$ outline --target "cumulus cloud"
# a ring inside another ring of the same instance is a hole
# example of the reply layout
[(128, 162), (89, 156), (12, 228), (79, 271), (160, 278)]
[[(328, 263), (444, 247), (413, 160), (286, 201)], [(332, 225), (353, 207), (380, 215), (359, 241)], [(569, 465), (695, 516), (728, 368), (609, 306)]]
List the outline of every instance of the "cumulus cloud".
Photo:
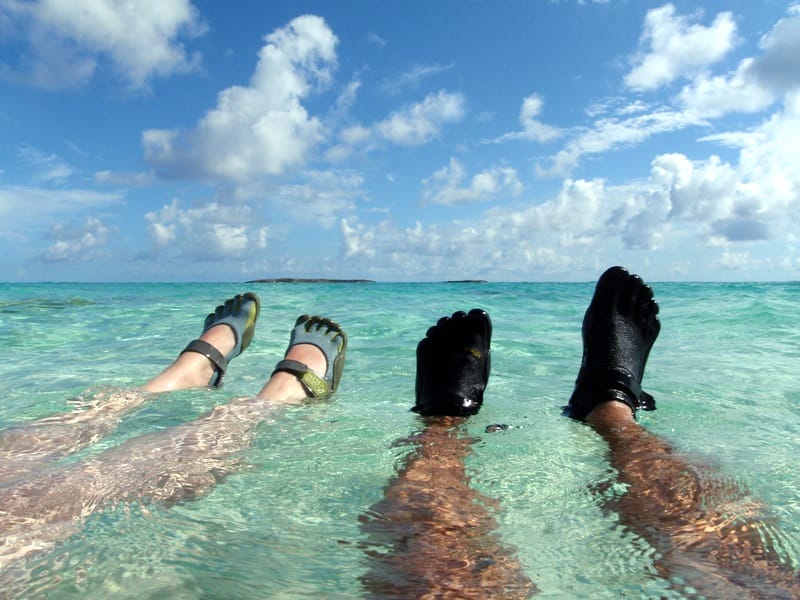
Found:
[[(591, 105), (587, 114), (595, 120), (587, 128), (573, 130), (573, 136), (547, 165), (537, 165), (538, 174), (545, 176), (566, 176), (579, 166), (583, 157), (603, 153), (642, 142), (652, 136), (696, 126), (706, 126), (712, 121), (732, 112), (758, 113), (774, 104), (779, 98), (778, 94), (800, 88), (800, 37), (792, 35), (800, 29), (800, 9), (794, 7), (761, 41), (762, 55), (744, 58), (731, 73), (712, 75), (699, 68), (711, 64), (723, 56), (734, 40), (735, 28), (727, 13), (719, 14), (710, 28), (690, 24), (687, 17), (675, 16), (673, 5), (667, 5), (648, 13), (643, 39), (652, 41), (653, 53), (642, 58), (641, 69), (650, 64), (649, 72), (633, 70), (626, 79), (631, 86), (631, 76), (640, 88), (655, 87), (683, 75), (692, 79), (676, 96), (676, 107), (656, 106), (614, 98)], [(672, 48), (681, 42), (703, 59), (688, 62), (679, 60), (682, 50)], [(732, 141), (735, 133), (726, 132), (705, 138)], [(661, 70), (652, 65), (661, 65)]]
[(388, 220), (369, 227), (350, 218), (342, 220), (343, 254), (348, 261), (379, 275), (382, 270), (405, 273), (410, 278), (438, 278), (485, 277), (496, 279), (534, 272), (553, 273), (569, 269), (581, 263), (583, 252), (574, 252), (574, 248), (583, 248), (599, 243), (605, 232), (604, 224), (608, 217), (604, 203), (606, 192), (604, 181), (566, 181), (559, 194), (547, 202), (522, 208), (496, 207), (486, 211), (476, 222), (456, 221), (450, 224), (426, 226), (418, 222), (412, 227), (399, 227)]
[[(344, 260), (355, 269), (375, 275), (403, 272), (409, 279), (472, 278), (509, 279), (594, 268), (593, 261), (616, 261), (624, 253), (667, 248), (674, 254), (682, 248), (706, 249), (711, 255), (706, 265), (729, 269), (758, 264), (748, 253), (752, 245), (773, 243), (780, 247), (794, 244), (800, 220), (800, 160), (793, 149), (800, 134), (800, 92), (787, 96), (784, 108), (753, 130), (729, 138), (739, 145), (738, 160), (727, 162), (716, 156), (695, 160), (677, 152), (655, 156), (648, 177), (623, 184), (612, 184), (602, 179), (566, 179), (554, 196), (525, 205), (492, 207), (473, 220), (441, 225), (400, 226), (389, 220), (370, 225), (350, 218), (342, 221), (341, 228)], [(442, 172), (451, 175), (459, 170), (452, 167)]]
[(716, 119), (732, 112), (756, 113), (768, 107), (775, 101), (775, 96), (754, 78), (752, 69), (753, 59), (749, 58), (741, 62), (736, 71), (731, 74), (699, 77), (682, 89), (678, 96), (679, 103), (685, 111), (704, 119)]
[(764, 86), (779, 93), (797, 89), (800, 83), (800, 4), (795, 4), (788, 9), (786, 17), (778, 21), (771, 31), (762, 38), (759, 44), (763, 54), (755, 59), (750, 66), (754, 77)]
[(743, 271), (763, 266), (763, 261), (751, 257), (749, 252), (737, 252), (725, 249), (715, 263), (724, 269), (736, 271)]
[(177, 256), (194, 260), (214, 262), (245, 257), (248, 253), (262, 251), (266, 248), (269, 231), (267, 227), (257, 225), (251, 208), (245, 205), (227, 206), (215, 202), (183, 209), (177, 199), (159, 210), (146, 213), (145, 218), (149, 235), (154, 245), (154, 255)]
[(451, 206), (494, 199), (503, 195), (516, 196), (522, 191), (522, 185), (515, 170), (509, 167), (496, 167), (482, 171), (471, 178), (464, 184), (468, 176), (464, 167), (457, 159), (451, 158), (449, 164), (436, 171), (433, 175), (423, 180), (423, 202)]
[(778, 21), (775, 25), (760, 41), (761, 54), (743, 59), (732, 73), (714, 76), (701, 74), (681, 90), (678, 98), (684, 109), (704, 118), (718, 118), (732, 112), (754, 113), (763, 110), (773, 104), (784, 94), (800, 89), (800, 4), (789, 9), (786, 17)]
[(383, 141), (404, 146), (415, 146), (425, 144), (436, 138), (446, 124), (462, 121), (465, 113), (464, 98), (460, 93), (450, 93), (442, 90), (427, 95), (422, 101), (408, 105), (392, 113), (387, 117), (369, 126), (355, 124), (343, 129), (339, 134), (337, 144), (328, 149), (326, 155), (329, 160), (336, 161), (342, 160), (350, 155), (357, 149), (371, 149)]
[(6, 30), (13, 33), (6, 37), (6, 44), (17, 41), (24, 47), (17, 64), (0, 64), (0, 73), (4, 78), (48, 89), (57, 89), (83, 85), (89, 81), (103, 61), (107, 61), (123, 80), (132, 88), (144, 87), (152, 77), (169, 75), (195, 69), (199, 63), (199, 55), (189, 55), (178, 39), (202, 34), (205, 28), (190, 0), (162, 0), (156, 3), (145, 0), (122, 2), (111, 0), (37, 0), (33, 1), (1, 0), (0, 5), (0, 21), (6, 20)]
[(491, 141), (495, 143), (518, 139), (545, 143), (553, 140), (560, 136), (561, 132), (558, 128), (542, 123), (538, 119), (543, 107), (543, 100), (538, 94), (533, 94), (524, 98), (520, 111), (519, 118), (522, 129), (519, 131), (507, 133), (500, 136)]
[[(515, 279), (533, 272), (552, 273), (565, 271), (581, 263), (582, 259), (544, 243), (536, 242), (528, 232), (523, 236), (520, 229), (524, 224), (524, 216), (517, 218), (501, 212), (503, 218), (502, 226), (513, 226), (512, 230), (504, 230), (489, 223), (488, 217), (480, 223), (422, 224), (418, 222), (411, 227), (399, 227), (390, 221), (384, 221), (370, 227), (352, 219), (342, 219), (341, 229), (345, 265), (356, 271), (376, 277), (397, 277), (400, 272), (403, 278), (411, 280), (427, 280), (464, 278)], [(518, 240), (518, 244), (510, 243), (511, 238)]]
[[(588, 113), (594, 120), (587, 128), (573, 130), (573, 136), (548, 164), (537, 166), (538, 174), (545, 176), (567, 176), (579, 165), (583, 157), (602, 153), (641, 142), (652, 136), (695, 126), (707, 126), (714, 120), (733, 112), (758, 113), (768, 108), (800, 87), (800, 7), (793, 6), (760, 41), (761, 55), (744, 58), (730, 73), (712, 74), (705, 69), (721, 59), (734, 46), (736, 29), (729, 13), (719, 13), (710, 27), (692, 24), (689, 17), (675, 15), (675, 8), (669, 4), (648, 13), (642, 38), (644, 44), (649, 42), (652, 52), (639, 56), (640, 64), (626, 76), (626, 84), (638, 89), (653, 89), (680, 77), (691, 79), (675, 97), (675, 106), (656, 106), (614, 98), (590, 105)], [(704, 138), (735, 142), (733, 137), (741, 137), (743, 132), (723, 132)], [(684, 44), (688, 53), (697, 57), (692, 59), (684, 56)]]
[(709, 27), (694, 23), (701, 16), (699, 12), (690, 16), (676, 15), (674, 4), (667, 4), (647, 12), (639, 44), (644, 48), (634, 59), (634, 66), (624, 79), (628, 87), (640, 90), (654, 90), (681, 77), (693, 74), (721, 60), (736, 44), (736, 25), (731, 12), (719, 13)]
[(80, 226), (73, 226), (61, 224), (57, 224), (52, 227), (47, 238), (56, 241), (45, 250), (41, 257), (45, 262), (75, 262), (88, 260), (102, 256), (112, 230), (108, 227), (98, 218), (90, 216)]
[(270, 203), (290, 220), (307, 224), (312, 222), (317, 226), (327, 229), (334, 227), (342, 214), (346, 214), (355, 210), (357, 200), (363, 196), (364, 178), (357, 174), (349, 172), (313, 171), (305, 174), (305, 182), (280, 186), (270, 193)]
[[(351, 218), (341, 220), (343, 262), (353, 270), (377, 277), (400, 273), (412, 280), (478, 278), (498, 280), (528, 278), (533, 274), (542, 275), (579, 270), (598, 260), (610, 260), (627, 246), (625, 225), (645, 212), (646, 196), (627, 189), (610, 187), (602, 180), (567, 180), (558, 194), (545, 202), (522, 207), (499, 206), (488, 210), (475, 220), (423, 225), (420, 221), (409, 227), (402, 227), (389, 220), (368, 226)], [(641, 234), (626, 247), (634, 247), (646, 237), (656, 239), (664, 233), (658, 227), (664, 227), (663, 220), (651, 226), (648, 237)], [(618, 220), (624, 211), (625, 220)]]
[(464, 114), (464, 99), (462, 95), (457, 93), (449, 93), (442, 90), (437, 93), (430, 94), (421, 102), (413, 104), (402, 110), (394, 112), (384, 120), (376, 124), (375, 129), (382, 138), (395, 144), (411, 146), (423, 144), (434, 138), (439, 132), (443, 124), (460, 121)]
[(146, 160), (162, 174), (169, 176), (212, 177), (241, 182), (253, 178), (281, 174), (292, 168), (303, 165), (309, 151), (324, 138), (323, 126), (319, 119), (309, 115), (302, 102), (313, 90), (329, 85), (336, 62), (336, 47), (338, 40), (321, 17), (305, 14), (265, 37), (266, 44), (260, 50), (258, 64), (247, 86), (233, 86), (220, 92), (216, 107), (207, 113), (192, 131), (183, 133), (173, 130), (146, 130), (142, 137)]
[(770, 239), (771, 235), (768, 224), (757, 220), (745, 218), (731, 218), (729, 219), (722, 219), (714, 223), (712, 229), (713, 233), (731, 242), (761, 240), (765, 240)]

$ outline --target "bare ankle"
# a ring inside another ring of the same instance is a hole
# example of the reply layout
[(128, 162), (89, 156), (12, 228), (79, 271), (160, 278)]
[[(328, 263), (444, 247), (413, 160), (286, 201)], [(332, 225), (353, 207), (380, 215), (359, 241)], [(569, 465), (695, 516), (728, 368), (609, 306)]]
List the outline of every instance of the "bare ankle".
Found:
[(195, 352), (184, 352), (176, 360), (156, 377), (145, 384), (142, 388), (145, 391), (157, 393), (205, 386), (214, 372), (214, 368), (211, 362), (204, 356)]
[[(259, 393), (257, 397), (281, 404), (299, 404), (308, 397), (309, 393), (296, 376), (286, 372), (281, 371), (273, 374)], [(287, 359), (294, 360), (306, 365), (321, 377), (326, 373), (326, 358), (320, 349), (310, 344), (298, 344), (291, 347), (286, 356)]]
[(226, 324), (220, 324), (212, 327), (203, 333), (200, 339), (210, 344), (220, 352), (224, 356), (233, 350), (236, 344), (236, 338), (233, 329)]
[(634, 415), (630, 407), (625, 403), (615, 400), (608, 400), (600, 403), (590, 411), (585, 420), (588, 424), (605, 426), (614, 425), (623, 425), (635, 422)]

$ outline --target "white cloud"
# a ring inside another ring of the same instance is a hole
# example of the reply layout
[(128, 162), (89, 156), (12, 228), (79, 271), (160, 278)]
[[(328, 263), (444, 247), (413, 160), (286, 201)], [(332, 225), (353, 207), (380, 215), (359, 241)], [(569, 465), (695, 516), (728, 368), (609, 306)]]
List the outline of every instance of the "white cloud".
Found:
[(748, 252), (732, 252), (726, 249), (718, 261), (719, 265), (732, 270), (743, 270), (753, 266)]
[(315, 89), (327, 85), (336, 62), (337, 39), (321, 17), (306, 14), (293, 20), (285, 27), (265, 37), (266, 43), (260, 51), (258, 64), (248, 86), (233, 86), (219, 93), (217, 106), (205, 115), (194, 130), (183, 134), (173, 130), (147, 130), (142, 137), (146, 160), (164, 174), (175, 176), (212, 177), (240, 182), (264, 176), (281, 174), (292, 168), (303, 165), (311, 148), (323, 139), (323, 127), (318, 118), (309, 116), (301, 101)]
[(502, 217), (502, 223), (495, 223), (487, 216), (479, 223), (456, 222), (449, 224), (424, 226), (419, 222), (408, 228), (398, 227), (388, 220), (373, 226), (367, 226), (351, 219), (343, 219), (341, 226), (345, 267), (373, 277), (401, 277), (407, 280), (422, 280), (484, 278), (496, 280), (524, 278), (534, 272), (545, 273), (564, 272), (582, 263), (583, 259), (564, 249), (536, 240), (530, 231), (523, 232), (525, 216), (495, 211), (491, 217)]
[(623, 226), (611, 217), (614, 210), (627, 202), (640, 204), (631, 207), (630, 220), (643, 210), (642, 199), (624, 190), (610, 188), (601, 180), (567, 180), (559, 194), (544, 203), (521, 207), (500, 206), (490, 209), (474, 221), (456, 221), (450, 224), (416, 224), (412, 227), (399, 227), (389, 220), (368, 226), (352, 219), (342, 220), (344, 266), (374, 277), (395, 277), (401, 272), (403, 278), (413, 280), (480, 278), (496, 280), (515, 280), (550, 274), (560, 274), (585, 268), (598, 260), (613, 260), (624, 247)]
[(416, 89), (423, 80), (447, 71), (453, 68), (454, 64), (445, 65), (433, 64), (431, 65), (416, 65), (409, 70), (405, 72), (385, 80), (381, 85), (381, 89), (385, 92), (392, 95), (398, 94), (407, 89)]
[(357, 79), (353, 79), (344, 89), (337, 99), (334, 114), (338, 115), (346, 113), (352, 108), (355, 103), (357, 93), (361, 86), (361, 82)]
[[(350, 218), (342, 222), (343, 254), (351, 270), (386, 277), (402, 273), (409, 279), (487, 278), (496, 280), (537, 277), (595, 268), (595, 262), (606, 264), (645, 250), (668, 249), (677, 262), (692, 258), (683, 249), (706, 252), (705, 265), (727, 269), (780, 264), (780, 258), (755, 258), (751, 249), (768, 244), (784, 249), (790, 263), (800, 219), (800, 157), (793, 149), (800, 138), (800, 92), (786, 96), (784, 108), (752, 131), (729, 137), (740, 145), (738, 159), (729, 163), (713, 155), (703, 160), (692, 160), (677, 152), (654, 157), (648, 178), (616, 186), (601, 179), (564, 181), (560, 191), (548, 199), (519, 206), (502, 205), (489, 209), (476, 219), (441, 225), (398, 226), (389, 220), (370, 226)], [(442, 180), (459, 176), (458, 164), (442, 171)]]
[(90, 260), (102, 256), (112, 230), (108, 227), (98, 218), (90, 216), (86, 218), (81, 226), (72, 226), (61, 224), (56, 224), (51, 228), (48, 238), (56, 241), (47, 248), (40, 258), (47, 262), (73, 262)]
[(581, 132), (566, 144), (564, 148), (555, 155), (549, 167), (538, 167), (539, 174), (546, 176), (565, 176), (578, 166), (583, 156), (598, 154), (621, 147), (639, 143), (654, 135), (682, 129), (691, 125), (702, 125), (706, 122), (688, 112), (675, 111), (665, 108), (657, 108), (648, 113), (622, 118), (612, 116), (599, 119), (594, 122), (592, 127)]
[(428, 94), (422, 101), (412, 104), (392, 113), (388, 117), (369, 126), (355, 124), (340, 130), (338, 137), (338, 143), (327, 150), (325, 158), (336, 163), (348, 157), (357, 149), (372, 149), (382, 142), (388, 142), (399, 145), (408, 146), (422, 145), (434, 139), (446, 124), (461, 121), (465, 112), (463, 96), (459, 93), (450, 93), (443, 90), (436, 93)]
[(437, 93), (430, 94), (422, 101), (409, 106), (402, 110), (393, 113), (384, 120), (375, 125), (375, 129), (382, 138), (395, 144), (411, 146), (423, 144), (434, 138), (440, 131), (444, 124), (459, 121), (464, 117), (464, 97), (458, 93), (449, 93), (442, 90)]
[(573, 250), (599, 243), (608, 214), (604, 205), (605, 184), (600, 180), (590, 181), (567, 181), (559, 194), (550, 201), (521, 208), (497, 207), (488, 210), (474, 222), (455, 221), (450, 224), (424, 226), (418, 222), (411, 228), (398, 227), (388, 220), (369, 227), (351, 219), (342, 220), (343, 252), (349, 263), (378, 276), (383, 272), (402, 272), (408, 279), (489, 278), (493, 279), (518, 278), (532, 272), (554, 273), (569, 269), (583, 262), (582, 253)]
[(795, 6), (789, 9), (787, 17), (779, 20), (772, 29), (761, 39), (760, 46), (762, 53), (757, 56), (743, 59), (733, 73), (713, 76), (701, 73), (688, 85), (681, 90), (678, 99), (685, 110), (703, 118), (718, 118), (733, 112), (753, 113), (762, 111), (777, 101), (781, 95), (800, 88), (800, 8)]
[(365, 144), (372, 138), (372, 132), (370, 129), (360, 125), (355, 125), (344, 129), (340, 133), (340, 138), (345, 145), (350, 146), (356, 146)]
[(652, 9), (647, 14), (639, 44), (646, 49), (634, 58), (634, 68), (623, 78), (628, 87), (640, 90), (654, 90), (681, 77), (692, 75), (722, 59), (736, 44), (736, 25), (731, 12), (719, 13), (709, 28), (692, 22), (702, 15), (681, 16), (675, 14), (675, 5), (667, 4), (659, 8)]
[(26, 165), (31, 167), (36, 171), (34, 177), (39, 180), (45, 182), (55, 182), (69, 178), (74, 172), (73, 168), (55, 154), (46, 154), (30, 145), (24, 145), (17, 150), (17, 158)]
[(341, 219), (341, 229), (343, 241), (343, 251), (345, 258), (360, 257), (365, 257), (371, 260), (375, 255), (375, 250), (373, 247), (373, 242), (376, 234), (374, 230), (367, 230), (364, 225), (356, 221), (352, 224), (346, 219)]
[(775, 96), (758, 83), (752, 76), (752, 59), (746, 59), (733, 74), (725, 75), (699, 77), (681, 90), (678, 99), (680, 104), (686, 111), (704, 119), (718, 118), (732, 112), (741, 112), (752, 113), (761, 111), (771, 105), (775, 100)]
[(243, 205), (228, 206), (213, 202), (184, 209), (176, 199), (158, 211), (147, 212), (145, 216), (148, 232), (154, 244), (155, 255), (177, 256), (188, 259), (213, 262), (242, 258), (253, 252), (263, 251), (267, 247), (268, 227), (256, 225), (251, 207)]
[(0, 186), (0, 239), (18, 239), (29, 232), (42, 231), (55, 219), (87, 211), (119, 204), (122, 196), (117, 193), (101, 193), (93, 190), (77, 189), (68, 190), (26, 186)]
[(796, 89), (800, 86), (800, 4), (795, 4), (788, 9), (786, 18), (779, 20), (769, 33), (761, 39), (760, 44), (763, 54), (754, 60), (751, 66), (752, 74), (761, 84), (777, 93), (781, 93)]
[[(625, 99), (614, 98), (590, 106), (589, 116), (598, 117), (590, 127), (578, 132), (553, 158), (550, 165), (537, 167), (539, 174), (549, 176), (566, 176), (580, 164), (581, 158), (639, 143), (654, 135), (684, 129), (691, 126), (707, 126), (710, 121), (734, 112), (758, 113), (773, 105), (784, 94), (800, 87), (800, 34), (800, 8), (794, 7), (761, 40), (762, 55), (743, 59), (732, 73), (713, 75), (700, 68), (717, 61), (734, 42), (735, 26), (727, 13), (719, 14), (710, 28), (690, 24), (687, 17), (675, 17), (672, 4), (648, 12), (643, 40), (652, 40), (654, 49), (653, 62), (666, 65), (663, 71), (656, 69), (648, 72), (654, 87), (680, 76), (692, 77), (675, 98), (677, 108), (654, 107), (638, 102), (625, 104)], [(682, 40), (707, 62), (682, 62), (678, 59), (683, 51), (674, 46)], [(742, 132), (721, 132), (703, 139), (725, 140), (735, 144), (733, 136), (742, 137)], [(635, 73), (644, 81), (645, 73), (634, 70), (628, 77)], [(658, 73), (671, 75), (660, 80)], [(654, 52), (659, 47), (663, 55)], [(641, 81), (639, 87), (647, 87)]]
[(729, 164), (723, 164), (716, 156), (699, 163), (694, 163), (685, 156), (677, 153), (661, 155), (655, 158), (652, 164), (651, 180), (661, 192), (666, 194), (669, 202), (669, 217), (705, 223), (726, 217), (730, 212), (737, 176), (735, 171)]
[(317, 227), (327, 229), (335, 226), (342, 214), (348, 214), (356, 209), (356, 200), (364, 195), (363, 187), (364, 181), (361, 176), (353, 173), (316, 171), (305, 173), (306, 181), (302, 183), (281, 186), (269, 193), (269, 202), (286, 217), (288, 221), (301, 223), (306, 226), (312, 223)]
[(491, 141), (495, 143), (518, 139), (545, 143), (553, 140), (561, 135), (561, 131), (557, 128), (543, 123), (537, 119), (541, 112), (543, 105), (543, 101), (541, 97), (535, 93), (523, 99), (523, 101), (519, 116), (519, 120), (522, 127), (521, 131), (506, 133)]
[(598, 118), (610, 114), (620, 116), (628, 116), (638, 114), (645, 113), (653, 109), (653, 105), (645, 102), (639, 99), (632, 100), (626, 97), (617, 96), (602, 99), (589, 105), (586, 109), (586, 114), (591, 118)]
[(94, 179), (97, 183), (117, 185), (137, 187), (149, 185), (155, 180), (155, 174), (150, 171), (146, 172), (114, 172), (106, 170), (94, 173)]
[(509, 167), (496, 167), (482, 171), (471, 178), (465, 187), (463, 184), (467, 176), (465, 168), (457, 159), (451, 158), (448, 165), (438, 170), (431, 176), (423, 180), (423, 201), (427, 203), (453, 206), (461, 204), (485, 201), (497, 198), (505, 194), (509, 196), (517, 196), (522, 190), (522, 185), (515, 170)]
[(381, 48), (387, 46), (388, 42), (377, 34), (373, 32), (368, 34), (367, 39), (370, 43)]
[(28, 52), (21, 55), (18, 65), (0, 65), (0, 76), (48, 89), (79, 86), (89, 81), (103, 60), (108, 60), (119, 75), (133, 88), (144, 87), (153, 76), (166, 76), (195, 69), (199, 61), (199, 56), (189, 56), (181, 43), (177, 41), (181, 36), (191, 37), (203, 33), (204, 29), (196, 10), (188, 0), (162, 0), (155, 2), (136, 0), (121, 2), (110, 0), (37, 0), (33, 1), (3, 0), (0, 4), (0, 19), (5, 18), (9, 24), (7, 29), (26, 44)]
[(797, 141), (800, 137), (800, 90), (785, 97), (783, 110), (775, 113), (748, 137), (741, 149), (738, 167), (740, 172), (746, 175), (749, 183), (758, 187), (752, 193), (771, 206), (780, 206), (787, 208), (795, 204), (800, 193), (800, 157), (796, 151)]

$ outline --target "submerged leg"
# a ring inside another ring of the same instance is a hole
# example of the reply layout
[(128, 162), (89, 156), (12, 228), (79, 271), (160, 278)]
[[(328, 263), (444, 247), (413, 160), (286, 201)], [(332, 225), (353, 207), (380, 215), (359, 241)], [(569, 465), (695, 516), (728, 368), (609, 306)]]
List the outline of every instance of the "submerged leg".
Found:
[[(304, 316), (296, 322), (285, 358), (256, 397), (236, 399), (188, 423), (131, 439), (120, 445), (70, 467), (39, 474), (15, 485), (0, 488), (0, 564), (49, 547), (55, 542), (72, 534), (82, 519), (106, 505), (146, 498), (152, 501), (172, 503), (201, 496), (241, 466), (240, 452), (250, 444), (260, 423), (276, 416), (280, 406), (299, 404), (308, 397), (326, 395), (336, 390), (343, 366), (347, 340), (340, 327), (330, 320)], [(287, 360), (294, 369), (305, 371), (302, 377), (288, 372)]]
[(227, 300), (206, 317), (201, 337), (189, 344), (173, 363), (138, 390), (119, 390), (111, 392), (98, 392), (81, 407), (71, 412), (47, 417), (19, 426), (0, 431), (0, 481), (7, 481), (26, 474), (44, 462), (56, 459), (86, 447), (112, 432), (116, 427), (120, 417), (150, 400), (154, 393), (208, 386), (219, 386), (229, 361), (240, 354), (251, 343), (260, 309), (260, 302), (256, 294), (248, 293)]
[(487, 508), (493, 502), (470, 488), (464, 462), (473, 441), (461, 428), (467, 416), (479, 412), (489, 374), (491, 326), (487, 313), (476, 309), (467, 314), (460, 312), (440, 320), (420, 343), (417, 350), (416, 412), (422, 414), (424, 427), (421, 433), (408, 439), (415, 447), (385, 491), (383, 500), (374, 505), (362, 520), (362, 529), (368, 536), (369, 571), (360, 580), (374, 598), (527, 598), (535, 589), (511, 549), (500, 542), (496, 522)]
[(584, 354), (575, 390), (567, 408), (570, 415), (591, 424), (608, 442), (610, 462), (627, 488), (625, 493), (607, 504), (620, 514), (622, 522), (651, 543), (660, 553), (658, 567), (665, 578), (679, 581), (713, 597), (737, 597), (750, 592), (769, 597), (796, 597), (800, 592), (800, 582), (771, 545), (772, 534), (759, 504), (733, 483), (707, 467), (690, 462), (665, 441), (648, 432), (634, 420), (636, 408), (655, 409), (653, 398), (641, 390), (641, 382), (649, 352), (659, 332), (658, 311), (651, 289), (638, 277), (616, 266), (601, 276), (583, 323)]

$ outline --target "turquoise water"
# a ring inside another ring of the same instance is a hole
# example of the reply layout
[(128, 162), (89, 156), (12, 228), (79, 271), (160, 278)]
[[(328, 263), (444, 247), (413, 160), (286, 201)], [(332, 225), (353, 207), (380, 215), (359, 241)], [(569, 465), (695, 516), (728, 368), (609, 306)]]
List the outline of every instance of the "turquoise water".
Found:
[[(353, 598), (362, 594), (357, 579), (367, 568), (358, 518), (376, 502), (409, 448), (392, 444), (420, 427), (412, 412), (416, 342), (437, 318), (458, 309), (485, 308), (494, 322), (493, 371), (483, 410), (467, 426), (478, 439), (467, 462), (473, 487), (498, 501), (496, 516), (504, 540), (513, 547), (544, 598), (677, 597), (653, 570), (653, 548), (618, 524), (615, 514), (604, 511), (590, 486), (609, 477), (604, 442), (590, 429), (560, 416), (580, 361), (580, 323), (594, 284), (375, 284), (0, 284), (0, 340), (6, 356), (0, 363), (0, 428), (72, 409), (66, 401), (99, 384), (133, 388), (153, 376), (199, 333), (205, 313), (225, 297), (250, 289), (262, 297), (262, 316), (253, 345), (232, 364), (223, 389), (187, 391), (163, 396), (128, 415), (96, 449), (189, 420), (231, 397), (255, 394), (286, 347), (289, 329), (300, 312), (324, 314), (340, 322), (351, 339), (340, 391), (330, 401), (291, 409), (263, 425), (245, 456), (247, 465), (206, 496), (169, 507), (138, 500), (90, 515), (72, 537), (0, 575), (4, 588), (19, 596), (58, 598)], [(644, 387), (655, 396), (659, 410), (640, 414), (640, 422), (699, 460), (711, 463), (767, 503), (782, 528), (787, 561), (800, 566), (800, 480), (795, 463), (800, 452), (800, 329), (798, 284), (653, 284), (661, 309), (662, 332), (649, 361)], [(483, 429), (494, 422), (513, 425), (508, 431), (486, 434)], [(92, 449), (66, 461), (81, 460)]]

